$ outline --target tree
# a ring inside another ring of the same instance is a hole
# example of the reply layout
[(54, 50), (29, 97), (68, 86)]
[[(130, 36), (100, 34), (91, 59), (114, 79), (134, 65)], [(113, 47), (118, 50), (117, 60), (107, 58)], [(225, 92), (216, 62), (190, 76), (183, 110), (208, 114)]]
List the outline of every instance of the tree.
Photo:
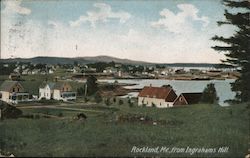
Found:
[(133, 107), (133, 103), (129, 97), (128, 101), (129, 107)]
[(162, 87), (167, 88), (171, 88), (173, 87), (169, 84), (165, 85), (162, 85)]
[(111, 104), (110, 99), (111, 98), (107, 98), (105, 101), (105, 104), (108, 106)]
[(231, 85), (232, 90), (236, 92), (236, 100), (238, 101), (245, 102), (250, 101), (250, 82), (248, 81), (250, 77), (250, 46), (249, 42), (250, 32), (250, 14), (249, 10), (250, 6), (250, 1), (244, 0), (224, 0), (223, 3), (226, 6), (232, 8), (238, 12), (236, 13), (231, 13), (225, 10), (225, 16), (226, 20), (217, 22), (219, 26), (224, 25), (230, 25), (234, 26), (238, 29), (232, 36), (227, 38), (220, 36), (214, 36), (211, 40), (222, 42), (226, 44), (226, 46), (217, 46), (211, 47), (215, 50), (220, 52), (221, 51), (225, 52), (227, 59), (222, 61), (224, 65), (239, 68), (238, 70), (242, 75), (233, 83)]
[(95, 99), (96, 103), (100, 103), (102, 100), (102, 95), (101, 97), (100, 93), (96, 93), (95, 95)]
[(113, 103), (116, 103), (116, 97), (113, 98)]
[(92, 75), (88, 77), (87, 80), (87, 84), (86, 82), (87, 88), (87, 93), (88, 95), (92, 95), (98, 91), (98, 87), (96, 81), (98, 80), (93, 76)]
[(214, 104), (218, 102), (219, 98), (217, 97), (217, 93), (215, 87), (213, 83), (209, 83), (211, 84), (207, 84), (206, 88), (204, 90), (201, 98), (201, 102), (204, 103)]
[(119, 100), (119, 105), (122, 105), (124, 103), (123, 100)]
[(82, 87), (78, 88), (77, 89), (77, 95), (79, 96), (83, 96), (84, 94), (84, 88)]

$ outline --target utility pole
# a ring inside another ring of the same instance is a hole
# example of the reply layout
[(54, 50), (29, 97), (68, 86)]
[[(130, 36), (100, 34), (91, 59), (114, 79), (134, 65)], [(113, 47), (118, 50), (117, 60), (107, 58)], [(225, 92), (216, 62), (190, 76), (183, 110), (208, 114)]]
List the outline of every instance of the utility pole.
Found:
[(85, 85), (85, 98), (87, 95), (87, 90), (88, 86), (87, 88), (87, 82)]

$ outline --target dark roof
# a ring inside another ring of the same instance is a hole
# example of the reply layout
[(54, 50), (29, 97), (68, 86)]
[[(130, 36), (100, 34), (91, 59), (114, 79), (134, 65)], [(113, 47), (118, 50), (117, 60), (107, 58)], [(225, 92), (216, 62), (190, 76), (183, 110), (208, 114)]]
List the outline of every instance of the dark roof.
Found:
[(138, 97), (145, 97), (154, 98), (161, 99), (165, 99), (167, 98), (169, 94), (172, 89), (173, 88), (167, 87), (168, 88), (164, 87), (151, 87), (145, 86), (139, 94)]
[(0, 87), (0, 91), (10, 91), (11, 88), (17, 84), (19, 84), (21, 87), (21, 84), (17, 81), (10, 81), (6, 80), (8, 81), (4, 81)]
[(195, 104), (199, 102), (201, 98), (202, 94), (203, 93), (182, 93), (181, 96), (182, 94), (184, 98), (185, 98), (189, 105), (190, 104)]
[(40, 88), (44, 88), (47, 84), (50, 88), (51, 89), (61, 89), (61, 87), (66, 83), (64, 82), (46, 82), (48, 83), (45, 82), (41, 84), (43, 85), (40, 86)]
[(56, 82), (53, 88), (54, 89), (61, 89), (61, 87), (65, 84), (67, 83), (63, 82)]

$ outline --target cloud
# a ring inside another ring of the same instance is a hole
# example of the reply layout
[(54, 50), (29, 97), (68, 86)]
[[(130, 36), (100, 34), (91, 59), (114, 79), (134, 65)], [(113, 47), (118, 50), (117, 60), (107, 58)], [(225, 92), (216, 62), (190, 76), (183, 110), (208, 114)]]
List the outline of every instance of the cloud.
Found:
[(25, 15), (29, 15), (31, 12), (31, 10), (27, 8), (21, 6), (22, 0), (4, 0), (3, 3), (5, 6), (5, 10), (4, 8), (3, 13), (11, 13)]
[(78, 20), (74, 21), (70, 21), (70, 26), (76, 27), (81, 25), (83, 23), (89, 22), (91, 25), (91, 27), (95, 28), (97, 22), (101, 22), (105, 23), (106, 22), (110, 19), (119, 19), (120, 23), (124, 23), (132, 16), (128, 13), (123, 11), (113, 12), (110, 5), (103, 3), (95, 3), (93, 6), (99, 9), (97, 10), (99, 11), (87, 11), (87, 15), (80, 16)]
[(160, 11), (160, 15), (163, 17), (156, 21), (150, 23), (152, 27), (157, 28), (162, 28), (170, 32), (177, 33), (181, 33), (193, 30), (193, 22), (197, 21), (201, 22), (203, 27), (205, 27), (208, 25), (209, 21), (208, 17), (203, 16), (199, 17), (198, 14), (199, 11), (194, 5), (190, 4), (180, 4), (176, 6), (180, 9), (180, 10), (181, 11), (176, 14), (167, 9), (162, 9), (164, 10)]
[[(107, 55), (124, 58), (154, 62), (219, 62), (219, 59), (222, 59), (224, 55), (216, 52), (210, 48), (211, 44), (208, 42), (211, 36), (207, 36), (206, 32), (197, 31), (184, 37), (182, 34), (173, 34), (166, 31), (158, 31), (152, 28), (148, 31), (145, 29), (134, 25), (128, 28), (126, 26), (114, 31), (112, 28), (104, 28), (92, 29), (81, 27), (71, 27), (66, 23), (59, 20), (52, 19), (47, 19), (46, 24), (38, 20), (40, 19), (28, 19), (23, 16), (15, 16), (19, 18), (6, 18), (9, 16), (2, 16), (1, 31), (2, 35), (1, 47), (3, 58), (7, 58), (12, 56), (19, 57), (48, 56), (75, 57), (73, 56), (86, 56)], [(121, 18), (124, 12), (120, 11), (116, 12), (112, 11), (111, 6), (101, 3), (95, 4), (99, 10), (97, 11), (88, 11), (85, 17), (90, 19), (86, 21), (80, 21), (78, 25), (85, 23), (92, 23), (94, 27), (97, 22), (107, 22), (112, 18), (120, 21), (120, 23), (126, 22), (128, 18)], [(198, 9), (194, 13), (195, 8), (186, 10), (184, 14), (194, 21), (202, 22), (205, 26), (204, 18), (197, 15)], [(175, 18), (178, 15), (184, 12), (184, 10), (176, 14), (165, 9), (160, 13), (163, 15), (171, 15)], [(188, 21), (184, 18), (179, 18), (180, 24), (185, 27), (184, 23)], [(214, 28), (206, 27), (208, 32), (214, 31)], [(189, 29), (191, 29), (190, 25), (185, 26)], [(95, 18), (95, 20), (90, 21), (91, 18)], [(20, 14), (15, 11), (15, 15)]]

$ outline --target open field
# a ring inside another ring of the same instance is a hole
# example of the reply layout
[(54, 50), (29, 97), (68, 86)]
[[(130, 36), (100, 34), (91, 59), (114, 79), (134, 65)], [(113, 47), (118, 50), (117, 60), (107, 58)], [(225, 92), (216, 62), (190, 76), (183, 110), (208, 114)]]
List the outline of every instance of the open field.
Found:
[[(102, 104), (90, 106), (86, 106), (82, 103), (77, 105), (59, 106), (60, 108), (22, 108), (24, 115), (32, 114), (41, 116), (33, 119), (29, 118), (24, 118), (4, 120), (0, 122), (0, 127), (1, 131), (0, 138), (0, 142), (2, 153), (12, 153), (17, 156), (186, 156), (209, 156), (242, 157), (247, 154), (249, 136), (249, 109), (246, 104), (236, 105), (228, 107), (221, 107), (217, 105), (193, 105), (186, 107), (162, 109), (141, 107), (129, 107), (125, 100), (123, 105), (112, 104), (109, 106)], [(228, 152), (224, 153), (203, 154), (175, 153), (166, 153), (162, 152), (153, 154), (147, 153), (130, 153), (133, 146), (141, 147), (145, 146), (152, 147), (173, 147), (184, 148), (188, 147), (193, 148), (210, 148), (229, 147)], [(121, 121), (117, 120), (117, 116), (135, 116), (135, 115), (148, 117), (155, 121), (165, 121), (165, 124), (153, 124), (149, 122), (130, 120)], [(87, 120), (76, 120), (71, 118), (82, 112), (88, 117)], [(44, 118), (42, 114), (54, 115), (58, 117)], [(72, 108), (76, 110), (64, 109), (59, 109), (62, 107)], [(81, 111), (76, 109), (87, 110)]]

